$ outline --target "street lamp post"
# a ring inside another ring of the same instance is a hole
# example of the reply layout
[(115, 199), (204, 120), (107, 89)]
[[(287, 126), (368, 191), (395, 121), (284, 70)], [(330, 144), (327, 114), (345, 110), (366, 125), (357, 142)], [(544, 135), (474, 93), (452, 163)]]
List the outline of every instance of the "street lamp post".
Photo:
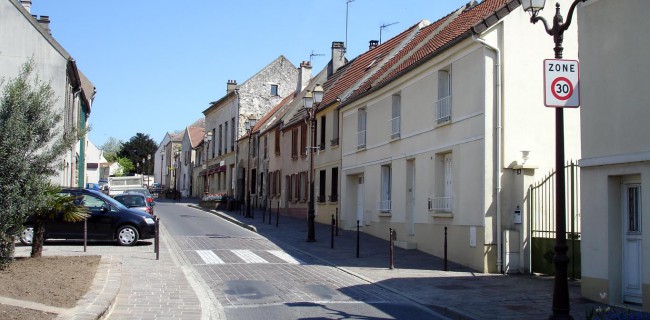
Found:
[[(555, 207), (556, 235), (555, 253), (553, 260), (555, 267), (553, 298), (553, 313), (548, 319), (573, 319), (570, 312), (567, 272), (567, 268), (569, 261), (567, 254), (568, 248), (566, 241), (566, 203), (565, 186), (564, 157), (564, 125), (563, 108), (557, 106), (556, 111), (556, 157), (555, 161), (557, 178), (556, 185), (556, 209)], [(567, 21), (563, 23), (563, 18), (560, 12), (560, 4), (556, 3), (556, 11), (551, 28), (544, 18), (538, 16), (539, 12), (544, 8), (545, 0), (521, 0), (523, 9), (531, 14), (531, 23), (542, 22), (547, 33), (553, 37), (555, 45), (554, 49), (555, 59), (561, 59), (563, 51), (562, 45), (564, 32), (568, 29), (571, 23), (573, 14), (577, 4), (587, 0), (575, 0), (570, 7), (568, 14)]]
[(316, 242), (315, 233), (315, 208), (314, 199), (315, 195), (314, 188), (314, 150), (316, 147), (316, 137), (315, 116), (319, 105), (322, 100), (324, 90), (320, 84), (316, 84), (313, 91), (307, 91), (303, 98), (304, 102), (303, 106), (307, 111), (307, 120), (309, 121), (311, 128), (311, 143), (309, 147), (310, 156), (309, 179), (309, 196), (307, 220), (308, 223), (307, 242)]
[(246, 212), (245, 217), (252, 218), (251, 209), (251, 190), (252, 188), (250, 175), (251, 171), (251, 149), (252, 131), (256, 123), (256, 119), (250, 117), (245, 123), (245, 127), (248, 134), (248, 154), (247, 165), (246, 182), (247, 186), (245, 189), (247, 193), (245, 197), (246, 203)]
[[(204, 146), (205, 144), (207, 149), (205, 155), (205, 159), (204, 170), (208, 168), (207, 163), (208, 165), (208, 157), (210, 145), (212, 138), (212, 133), (213, 132), (209, 131), (204, 135)], [(204, 194), (209, 194), (210, 190), (210, 180), (207, 170), (205, 173), (205, 179), (206, 183), (204, 185)]]

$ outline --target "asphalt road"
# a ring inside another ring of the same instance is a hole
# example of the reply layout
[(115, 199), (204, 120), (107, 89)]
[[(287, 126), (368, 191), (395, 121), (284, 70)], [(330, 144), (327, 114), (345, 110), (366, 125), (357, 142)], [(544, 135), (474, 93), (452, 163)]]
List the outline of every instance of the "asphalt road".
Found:
[(440, 319), (427, 309), (380, 287), (328, 265), (317, 259), (282, 243), (275, 243), (257, 234), (207, 212), (193, 208), (181, 203), (159, 202), (154, 209), (183, 255), (183, 259), (200, 278), (201, 289), (200, 295), (208, 296), (227, 319), (422, 319)]

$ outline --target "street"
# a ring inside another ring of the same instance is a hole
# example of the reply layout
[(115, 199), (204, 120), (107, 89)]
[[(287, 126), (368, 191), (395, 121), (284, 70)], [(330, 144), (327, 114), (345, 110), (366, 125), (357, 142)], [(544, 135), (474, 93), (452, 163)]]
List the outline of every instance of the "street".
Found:
[(369, 319), (442, 319), (429, 310), (385, 289), (329, 265), (325, 265), (319, 260), (282, 243), (275, 243), (253, 232), (224, 220), (210, 213), (181, 204), (169, 202), (159, 202), (155, 209), (169, 235), (182, 255), (182, 261), (188, 264), (199, 278), (200, 290), (210, 291), (196, 295), (208, 297), (213, 304), (218, 304), (217, 309), (222, 308), (227, 319), (251, 319), (255, 318), (276, 319), (346, 319), (350, 318)]

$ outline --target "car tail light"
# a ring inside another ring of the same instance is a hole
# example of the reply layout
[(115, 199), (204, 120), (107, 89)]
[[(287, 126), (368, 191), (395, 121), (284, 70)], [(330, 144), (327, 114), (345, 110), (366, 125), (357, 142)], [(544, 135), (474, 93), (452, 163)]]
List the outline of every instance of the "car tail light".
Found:
[(148, 197), (147, 200), (147, 202), (152, 203), (153, 202), (153, 198), (152, 197)]
[(148, 207), (147, 206), (146, 211), (147, 213), (152, 214), (154, 214), (152, 212), (152, 208)]

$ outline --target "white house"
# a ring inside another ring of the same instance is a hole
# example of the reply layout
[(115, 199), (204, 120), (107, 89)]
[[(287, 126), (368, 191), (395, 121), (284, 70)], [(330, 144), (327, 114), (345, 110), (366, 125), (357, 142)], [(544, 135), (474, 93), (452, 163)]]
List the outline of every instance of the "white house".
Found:
[(85, 183), (98, 183), (99, 180), (103, 178), (105, 179), (108, 178), (108, 173), (102, 178), (102, 167), (107, 164), (107, 162), (103, 155), (103, 150), (97, 148), (93, 142), (88, 139), (86, 141), (85, 154), (86, 166), (85, 179)]
[[(29, 59), (33, 59), (35, 73), (42, 80), (50, 84), (55, 94), (56, 102), (54, 108), (62, 114), (61, 129), (68, 128), (75, 126), (82, 128), (86, 127), (95, 93), (95, 89), (92, 84), (77, 68), (74, 58), (54, 39), (49, 28), (50, 16), (34, 16), (30, 13), (31, 1), (0, 0), (0, 77), (9, 78), (16, 77), (20, 69)], [(85, 178), (85, 163), (84, 156), (85, 141), (81, 141), (60, 159), (62, 169), (51, 179), (53, 183), (63, 186), (83, 186)]]
[(644, 205), (645, 199), (650, 199), (650, 132), (650, 96), (646, 91), (650, 86), (650, 63), (647, 58), (650, 51), (650, 21), (647, 16), (649, 3), (644, 0), (602, 0), (585, 2), (578, 7), (577, 14), (579, 34), (582, 147), (581, 171), (582, 239), (582, 293), (585, 297), (613, 305), (624, 303), (633, 308), (637, 306), (650, 313), (650, 205)]
[[(530, 271), (530, 240), (527, 215), (527, 187), (555, 169), (554, 109), (545, 107), (543, 101), (543, 59), (553, 57), (553, 43), (540, 26), (532, 24), (517, 0), (486, 0), (480, 3), (471, 2), (435, 22), (421, 21), (383, 44), (371, 43), (370, 50), (351, 61), (325, 93), (324, 106), (339, 102), (341, 166), (340, 226), (353, 230), (358, 220), (364, 232), (387, 239), (390, 227), (396, 230), (397, 245), (443, 256), (446, 242), (449, 259), (482, 272), (503, 272)], [(580, 155), (579, 110), (565, 111), (566, 159), (578, 159)], [(577, 58), (577, 42), (575, 29), (565, 33), (565, 58)]]

